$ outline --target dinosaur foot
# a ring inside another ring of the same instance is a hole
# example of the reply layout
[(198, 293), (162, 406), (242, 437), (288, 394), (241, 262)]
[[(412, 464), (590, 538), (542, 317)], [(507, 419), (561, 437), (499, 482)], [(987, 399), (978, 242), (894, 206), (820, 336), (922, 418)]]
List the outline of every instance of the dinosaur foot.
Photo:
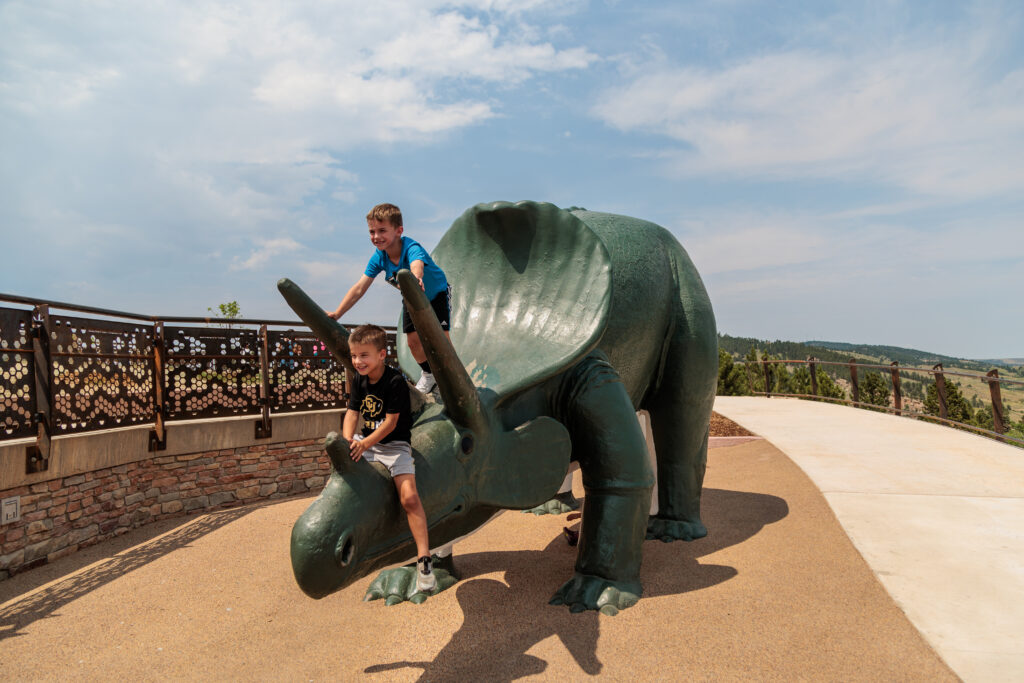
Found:
[(617, 582), (594, 576), (577, 573), (556, 592), (548, 604), (557, 605), (568, 605), (571, 612), (576, 613), (594, 609), (612, 617), (622, 610), (636, 604), (642, 592), (639, 582)]
[(690, 541), (707, 536), (707, 528), (700, 522), (691, 522), (683, 520), (666, 519), (659, 516), (651, 516), (649, 520), (645, 537), (647, 540), (658, 539), (666, 543), (676, 540)]
[(452, 556), (441, 558), (433, 556), (433, 570), (436, 581), (436, 587), (428, 592), (418, 591), (416, 585), (416, 563), (382, 571), (371, 583), (363, 599), (365, 602), (384, 598), (387, 607), (406, 601), (416, 604), (421, 604), (429, 597), (449, 588), (458, 581)]
[(522, 511), (525, 513), (531, 513), (535, 515), (556, 514), (564, 514), (576, 510), (580, 508), (580, 503), (573, 495), (571, 491), (557, 494), (554, 498), (534, 508)]

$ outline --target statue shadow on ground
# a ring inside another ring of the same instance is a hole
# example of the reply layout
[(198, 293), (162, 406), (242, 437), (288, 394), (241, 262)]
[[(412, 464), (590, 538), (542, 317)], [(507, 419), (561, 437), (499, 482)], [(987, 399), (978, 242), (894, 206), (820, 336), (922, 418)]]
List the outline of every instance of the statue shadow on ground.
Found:
[[(63, 606), (131, 572), (180, 548), (185, 547), (207, 534), (231, 523), (250, 513), (263, 505), (250, 505), (205, 513), (192, 519), (179, 517), (177, 529), (164, 533), (158, 525), (153, 531), (157, 536), (128, 549), (117, 553), (81, 571), (73, 570), (69, 575), (24, 598), (11, 601), (0, 609), (0, 641), (22, 634), (24, 628), (37, 620), (58, 614)], [(37, 586), (31, 585), (24, 590), (28, 593)]]
[[(465, 621), (432, 662), (403, 661), (369, 666), (363, 673), (381, 673), (406, 668), (423, 668), (422, 680), (473, 680), (506, 681), (543, 673), (549, 665), (543, 659), (526, 653), (538, 643), (556, 634), (584, 674), (596, 677), (603, 668), (597, 657), (600, 615), (594, 611), (572, 614), (567, 607), (546, 604), (556, 589), (572, 575), (576, 552), (560, 534), (544, 550), (488, 552), (459, 555), (456, 546), (456, 566), (463, 578), (454, 588)], [(645, 541), (642, 577), (645, 589), (643, 599), (680, 594), (715, 586), (739, 574), (734, 567), (699, 563), (697, 558), (749, 540), (765, 526), (785, 518), (790, 510), (784, 499), (771, 495), (706, 488), (703, 494), (702, 516), (710, 530), (709, 536), (693, 543)], [(493, 579), (472, 577), (504, 570), (507, 584)], [(416, 620), (417, 624), (429, 623), (429, 614)], [(429, 601), (416, 609), (429, 609)]]

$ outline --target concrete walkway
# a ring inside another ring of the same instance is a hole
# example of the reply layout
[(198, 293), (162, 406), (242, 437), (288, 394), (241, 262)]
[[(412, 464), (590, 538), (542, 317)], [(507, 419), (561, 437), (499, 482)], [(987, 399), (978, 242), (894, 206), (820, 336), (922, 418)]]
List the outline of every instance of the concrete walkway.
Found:
[(818, 487), (852, 541), (898, 605), (953, 670), (966, 681), (1024, 681), (1024, 450), (962, 431), (915, 420), (838, 405), (782, 398), (718, 397), (714, 410), (770, 441), (798, 465)]

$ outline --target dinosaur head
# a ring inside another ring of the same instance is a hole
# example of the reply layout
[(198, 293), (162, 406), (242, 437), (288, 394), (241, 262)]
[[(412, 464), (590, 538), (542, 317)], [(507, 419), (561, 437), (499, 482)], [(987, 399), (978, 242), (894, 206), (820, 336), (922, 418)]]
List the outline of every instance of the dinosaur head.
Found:
[[(568, 467), (570, 448), (567, 431), (554, 420), (540, 416), (509, 430), (502, 427), (493, 407), (478, 392), (409, 271), (400, 272), (399, 281), (432, 367), (445, 405), (429, 404), (414, 418), (411, 443), (416, 467), (416, 485), (427, 516), (431, 547), (438, 547), (474, 530), (501, 508), (532, 508), (553, 496)], [(348, 585), (376, 569), (408, 560), (416, 551), (393, 481), (381, 465), (351, 460), (346, 440), (330, 433), (325, 447), (333, 469), (325, 488), (293, 527), (291, 542), (292, 567), (301, 590), (317, 599)], [(341, 361), (348, 361), (347, 330), (332, 319), (294, 284), (282, 279), (278, 286), (289, 304)]]

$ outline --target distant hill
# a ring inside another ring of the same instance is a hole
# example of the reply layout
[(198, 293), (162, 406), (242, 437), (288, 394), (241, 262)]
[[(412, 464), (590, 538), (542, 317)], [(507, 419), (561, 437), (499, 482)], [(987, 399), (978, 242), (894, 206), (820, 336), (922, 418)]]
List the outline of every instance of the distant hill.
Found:
[(1016, 366), (1020, 366), (1024, 367), (1024, 358), (1005, 358), (1003, 359), (979, 359), (978, 362), (988, 364), (1011, 367)]
[(1024, 364), (1020, 362), (1007, 362), (1003, 360), (977, 360), (957, 358), (931, 352), (894, 346), (855, 344), (840, 342), (818, 341), (807, 341), (806, 345), (850, 353), (861, 354), (889, 362), (896, 361), (901, 365), (929, 367), (941, 362), (946, 367), (954, 366), (979, 372), (986, 372), (994, 366), (1012, 367)]
[(853, 356), (858, 356), (866, 362), (886, 364), (896, 360), (901, 366), (931, 367), (940, 362), (947, 368), (955, 366), (967, 370), (984, 373), (995, 367), (1018, 368), (1024, 365), (1024, 358), (974, 360), (957, 358), (931, 352), (894, 346), (858, 344), (815, 340), (806, 342), (772, 341), (719, 334), (719, 347), (737, 357), (745, 356), (752, 347), (772, 355), (790, 359), (806, 359), (809, 355), (825, 361), (846, 362)]

